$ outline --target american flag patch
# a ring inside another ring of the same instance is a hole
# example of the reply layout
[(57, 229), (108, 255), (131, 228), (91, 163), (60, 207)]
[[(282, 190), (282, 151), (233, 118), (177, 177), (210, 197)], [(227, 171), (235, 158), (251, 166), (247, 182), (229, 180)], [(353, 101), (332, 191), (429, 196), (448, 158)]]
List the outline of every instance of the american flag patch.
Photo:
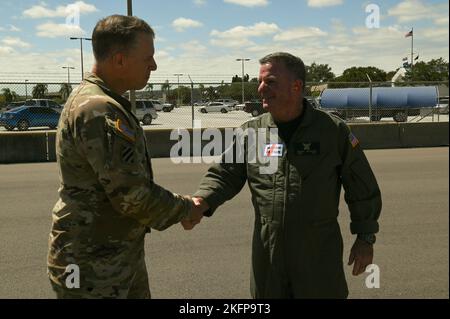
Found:
[(115, 121), (115, 126), (118, 131), (127, 139), (132, 142), (135, 142), (135, 135), (133, 131), (126, 125), (122, 123), (120, 119), (117, 119), (116, 123)]
[(350, 132), (349, 136), (349, 140), (353, 148), (355, 148), (359, 143), (359, 141), (354, 134)]
[(267, 157), (282, 157), (283, 151), (283, 144), (267, 144), (265, 147), (264, 152), (264, 156)]

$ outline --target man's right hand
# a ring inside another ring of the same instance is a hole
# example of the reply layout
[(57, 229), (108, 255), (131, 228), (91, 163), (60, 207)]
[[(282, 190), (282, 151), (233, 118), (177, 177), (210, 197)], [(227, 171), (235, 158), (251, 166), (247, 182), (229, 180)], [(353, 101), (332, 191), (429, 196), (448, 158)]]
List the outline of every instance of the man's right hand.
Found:
[(200, 222), (203, 217), (203, 213), (207, 210), (209, 209), (209, 205), (201, 198), (197, 197), (193, 197), (192, 199), (193, 203), (193, 208), (187, 217), (180, 222), (185, 230), (190, 230), (194, 228), (196, 224), (200, 223)]

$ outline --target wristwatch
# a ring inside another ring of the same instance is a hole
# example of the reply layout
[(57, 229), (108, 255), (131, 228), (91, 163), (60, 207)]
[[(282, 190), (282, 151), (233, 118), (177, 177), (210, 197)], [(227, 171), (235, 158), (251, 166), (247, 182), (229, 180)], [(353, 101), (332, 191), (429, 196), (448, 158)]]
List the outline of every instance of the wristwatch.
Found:
[(369, 244), (374, 244), (376, 241), (376, 237), (374, 233), (362, 233), (357, 235), (357, 238), (363, 241), (364, 241)]

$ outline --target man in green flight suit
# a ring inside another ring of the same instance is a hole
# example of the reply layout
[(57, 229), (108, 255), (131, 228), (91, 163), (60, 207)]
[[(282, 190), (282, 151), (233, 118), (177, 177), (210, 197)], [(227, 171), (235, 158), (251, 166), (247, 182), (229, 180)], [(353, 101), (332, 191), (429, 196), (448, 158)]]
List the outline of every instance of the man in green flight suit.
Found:
[(252, 245), (252, 262), (251, 293), (254, 298), (347, 298), (348, 290), (343, 268), (343, 242), (337, 218), (341, 186), (345, 188), (345, 198), (351, 214), (351, 232), (357, 236), (352, 248), (348, 264), (353, 264), (353, 275), (360, 275), (373, 260), (373, 246), (379, 226), (377, 221), (381, 211), (381, 194), (374, 175), (357, 139), (343, 121), (322, 111), (313, 108), (303, 96), (305, 85), (305, 66), (301, 59), (287, 53), (273, 53), (261, 59), (258, 91), (262, 98), (263, 107), (269, 112), (243, 124), (242, 131), (254, 131), (258, 136), (252, 139), (257, 141), (262, 133), (261, 129), (276, 130), (278, 141), (270, 140), (267, 136), (262, 138), (263, 144), (256, 145), (265, 158), (277, 159), (275, 171), (268, 173), (261, 169), (268, 166), (262, 161), (249, 160), (247, 155), (243, 161), (229, 160), (228, 153), (241, 147), (248, 156), (252, 145), (248, 134), (242, 138), (235, 138), (233, 145), (224, 152), (221, 163), (212, 166), (203, 178), (194, 198), (200, 202), (206, 216), (211, 216), (219, 206), (239, 193), (247, 180), (249, 186), (255, 211), (255, 224)]
[(93, 31), (92, 42), (96, 61), (91, 73), (86, 74), (84, 80), (71, 94), (62, 112), (56, 138), (56, 151), (60, 177), (59, 199), (53, 210), (53, 221), (49, 240), (48, 271), (51, 284), (58, 298), (151, 298), (144, 253), (144, 236), (152, 229), (162, 230), (178, 222), (194, 225), (201, 214), (192, 199), (170, 192), (154, 182), (150, 156), (143, 130), (138, 120), (131, 111), (131, 103), (121, 96), (130, 89), (141, 89), (146, 85), (150, 75), (157, 67), (154, 57), (154, 30), (144, 21), (135, 17), (113, 15), (100, 20)]

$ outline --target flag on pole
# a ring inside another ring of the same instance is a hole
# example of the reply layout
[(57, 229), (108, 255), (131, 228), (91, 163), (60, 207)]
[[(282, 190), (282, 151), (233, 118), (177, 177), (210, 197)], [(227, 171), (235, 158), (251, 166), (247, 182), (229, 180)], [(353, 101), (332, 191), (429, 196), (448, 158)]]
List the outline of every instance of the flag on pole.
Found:
[(413, 30), (409, 31), (406, 35), (405, 33), (405, 38), (408, 37), (414, 36), (413, 35)]
[(415, 61), (419, 59), (419, 55), (416, 55), (418, 56), (414, 59)]

